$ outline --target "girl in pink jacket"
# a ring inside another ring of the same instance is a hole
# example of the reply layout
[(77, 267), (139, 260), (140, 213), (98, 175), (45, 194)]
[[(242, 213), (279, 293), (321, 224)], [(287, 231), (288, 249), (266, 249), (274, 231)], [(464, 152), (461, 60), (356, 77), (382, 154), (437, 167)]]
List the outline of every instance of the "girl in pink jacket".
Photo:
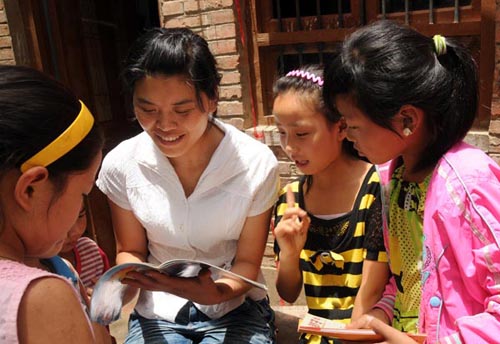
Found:
[(381, 165), (381, 179), (384, 186), (384, 233), (391, 271), (391, 277), (383, 299), (369, 312), (350, 327), (371, 327), (390, 343), (413, 343), (403, 332), (427, 334), (427, 343), (494, 343), (500, 338), (500, 168), (486, 154), (462, 141), (474, 122), (478, 101), (476, 65), (468, 52), (455, 42), (438, 35), (428, 38), (409, 28), (389, 21), (380, 21), (357, 31), (344, 42), (339, 56), (328, 68), (325, 79), (324, 99), (344, 116), (348, 125), (348, 139), (354, 142), (356, 149), (373, 163)]

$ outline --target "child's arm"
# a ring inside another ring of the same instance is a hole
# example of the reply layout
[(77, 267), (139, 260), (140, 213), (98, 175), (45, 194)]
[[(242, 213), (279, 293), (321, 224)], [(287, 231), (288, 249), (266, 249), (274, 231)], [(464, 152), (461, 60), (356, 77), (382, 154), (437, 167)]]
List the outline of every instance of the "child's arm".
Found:
[[(370, 311), (374, 306), (383, 296), (386, 284), (388, 283), (390, 274), (386, 249), (384, 243), (382, 216), (382, 206), (380, 192), (380, 188), (378, 187), (374, 193), (376, 197), (367, 210), (367, 216), (365, 220), (365, 236), (363, 245), (365, 250), (361, 284), (355, 300), (354, 307), (351, 319), (354, 321), (362, 315)], [(383, 320), (387, 320), (384, 315)]]
[[(498, 342), (500, 330), (500, 212), (499, 204), (500, 198), (500, 171), (497, 165), (493, 165), (471, 184), (464, 180), (464, 188), (467, 192), (461, 195), (463, 204), (459, 216), (450, 216), (449, 208), (436, 207), (436, 212), (429, 223), (423, 223), (434, 227), (441, 237), (448, 236), (447, 242), (442, 256), (439, 261), (439, 267), (452, 265), (453, 277), (463, 279), (456, 284), (449, 278), (451, 289), (445, 295), (461, 295), (461, 300), (450, 298), (442, 301), (446, 306), (474, 298), (481, 309), (475, 308), (475, 313), (457, 318), (455, 324), (457, 332), (451, 336), (454, 340), (458, 336), (464, 343), (474, 343), (483, 342), (491, 343)], [(461, 285), (467, 287), (454, 290), (453, 285)]]
[(91, 325), (85, 313), (74, 289), (67, 282), (57, 278), (41, 278), (31, 283), (23, 297), (20, 306), (18, 316), (18, 334), (21, 343), (54, 344), (61, 343), (111, 343), (111, 338), (104, 327), (96, 324)]
[(278, 274), (276, 282), (276, 288), (281, 298), (288, 302), (293, 303), (299, 295), (302, 288), (302, 275), (299, 264), (300, 253), (303, 248), (307, 238), (307, 233), (310, 223), (310, 219), (305, 211), (295, 206), (295, 201), (293, 193), (290, 186), (287, 189), (287, 207), (280, 221), (276, 226), (273, 233), (280, 248), (278, 270)]
[(356, 296), (351, 320), (354, 321), (364, 314), (369, 312), (376, 303), (381, 299), (389, 277), (389, 271), (387, 263), (369, 260), (365, 260), (363, 264), (362, 276), (362, 280), (360, 288)]

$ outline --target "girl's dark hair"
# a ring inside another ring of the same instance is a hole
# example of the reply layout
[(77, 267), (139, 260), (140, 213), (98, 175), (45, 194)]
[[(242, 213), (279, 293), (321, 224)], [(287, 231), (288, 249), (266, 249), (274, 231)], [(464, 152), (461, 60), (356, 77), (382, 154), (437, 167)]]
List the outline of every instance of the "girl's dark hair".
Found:
[[(12, 169), (19, 169), (24, 162), (40, 151), (66, 130), (79, 114), (81, 106), (77, 98), (65, 86), (39, 71), (27, 67), (15, 66), (0, 66), (0, 174)], [(60, 192), (64, 188), (67, 175), (73, 173), (86, 170), (90, 165), (103, 146), (103, 135), (95, 123), (93, 128), (81, 142), (66, 154), (48, 166), (49, 177), (55, 184)]]
[(166, 76), (183, 75), (193, 84), (199, 105), (202, 110), (201, 92), (205, 93), (209, 99), (216, 100), (218, 96), (218, 87), (222, 76), (217, 72), (216, 61), (209, 49), (207, 42), (200, 36), (186, 28), (155, 28), (146, 32), (135, 41), (129, 51), (122, 74), (122, 78), (127, 89), (132, 93), (136, 82), (147, 76)]
[[(322, 87), (316, 82), (297, 76), (288, 76), (284, 75), (275, 81), (273, 88), (274, 97), (287, 92), (292, 91), (301, 94), (304, 99), (311, 102), (309, 103), (316, 107), (315, 110), (323, 114), (327, 120), (329, 124), (336, 124), (342, 117), (335, 108), (326, 106), (322, 92)], [(307, 65), (296, 69), (305, 73), (313, 74), (323, 80), (324, 68), (322, 65)], [(346, 139), (343, 143), (343, 150), (353, 157), (359, 158), (357, 151), (353, 148), (353, 143)]]
[(403, 105), (411, 105), (423, 110), (425, 114), (425, 124), (431, 135), (425, 148), (426, 154), (420, 158), (415, 170), (420, 170), (435, 164), (445, 152), (464, 137), (474, 122), (478, 104), (478, 94), (477, 67), (470, 53), (456, 41), (446, 38), (446, 53), (437, 56), (433, 39), (425, 36), (410, 28), (387, 20), (381, 20), (358, 30), (345, 40), (341, 48), (340, 55), (330, 63), (325, 73), (324, 97), (328, 107), (335, 108), (335, 96), (340, 95), (351, 95), (358, 108), (375, 123), (393, 131), (391, 120), (399, 111)]

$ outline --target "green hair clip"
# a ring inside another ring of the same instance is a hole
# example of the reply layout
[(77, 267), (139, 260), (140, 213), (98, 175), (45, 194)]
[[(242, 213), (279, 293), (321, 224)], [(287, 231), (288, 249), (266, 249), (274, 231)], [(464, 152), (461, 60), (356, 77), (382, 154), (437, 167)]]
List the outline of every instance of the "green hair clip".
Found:
[(433, 38), (434, 43), (435, 51), (437, 55), (438, 56), (446, 54), (446, 50), (447, 50), (446, 46), (446, 42), (445, 37), (444, 37), (440, 35), (434, 35)]

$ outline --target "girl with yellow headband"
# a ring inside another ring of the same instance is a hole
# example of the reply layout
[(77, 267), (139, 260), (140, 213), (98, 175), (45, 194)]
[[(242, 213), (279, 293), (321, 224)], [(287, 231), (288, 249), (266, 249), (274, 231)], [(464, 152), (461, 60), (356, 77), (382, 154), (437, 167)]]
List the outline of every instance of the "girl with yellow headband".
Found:
[(39, 72), (28, 68), (16, 66), (0, 66), (0, 309), (0, 342), (19, 343), (111, 343), (111, 338), (104, 327), (90, 322), (75, 289), (66, 279), (52, 273), (25, 265), (25, 261), (52, 257), (59, 253), (70, 229), (76, 222), (85, 197), (92, 189), (96, 173), (101, 161), (102, 137), (95, 125), (93, 117), (83, 103), (78, 101), (73, 94), (62, 85)]
[(476, 65), (469, 52), (455, 41), (441, 36), (427, 37), (408, 27), (388, 21), (380, 21), (359, 30), (351, 35), (342, 45), (339, 57), (332, 61), (325, 78), (324, 97), (330, 107), (335, 108), (345, 117), (348, 126), (347, 135), (361, 154), (380, 167), (381, 181), (384, 189), (383, 207), (384, 235), (391, 273), (391, 281), (382, 300), (352, 327), (371, 327), (389, 343), (413, 343), (403, 332), (427, 334), (427, 343), (496, 343), (500, 334), (500, 167), (482, 151), (462, 141), (474, 122), (478, 105), (478, 83)]

